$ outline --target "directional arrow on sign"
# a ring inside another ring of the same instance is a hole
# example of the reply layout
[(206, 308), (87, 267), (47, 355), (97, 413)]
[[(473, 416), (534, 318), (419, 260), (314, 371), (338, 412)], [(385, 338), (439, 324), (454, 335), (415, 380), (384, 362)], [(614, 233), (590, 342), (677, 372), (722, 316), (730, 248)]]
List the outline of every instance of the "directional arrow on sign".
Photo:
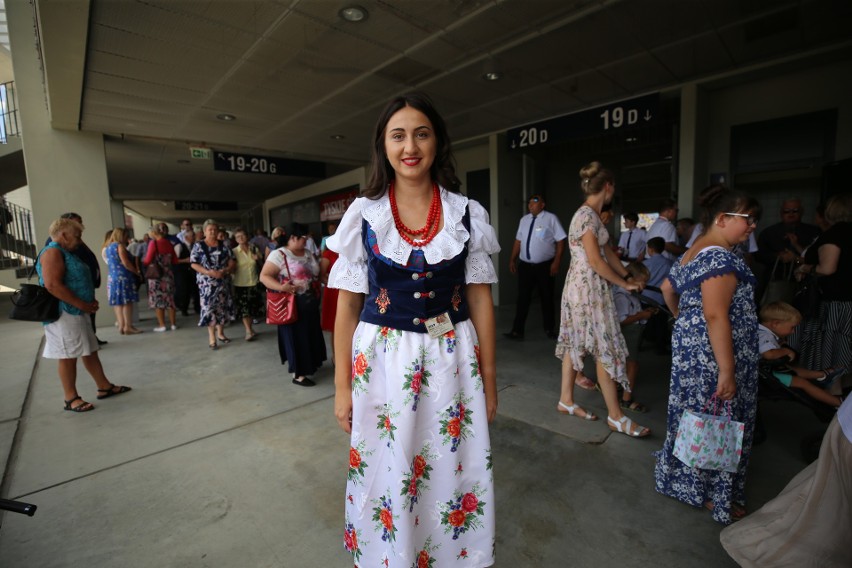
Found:
[(646, 122), (650, 120), (651, 120), (652, 116), (649, 110), (646, 110), (644, 117), (643, 117)]

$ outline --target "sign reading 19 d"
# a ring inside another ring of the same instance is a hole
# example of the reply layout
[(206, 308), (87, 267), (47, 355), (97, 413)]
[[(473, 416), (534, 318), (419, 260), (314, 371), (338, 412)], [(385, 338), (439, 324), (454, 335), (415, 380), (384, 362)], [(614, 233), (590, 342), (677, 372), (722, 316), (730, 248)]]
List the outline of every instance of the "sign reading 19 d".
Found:
[(508, 130), (506, 134), (510, 151), (552, 143), (598, 135), (616, 130), (636, 127), (650, 123), (658, 114), (659, 94), (655, 93), (547, 120)]

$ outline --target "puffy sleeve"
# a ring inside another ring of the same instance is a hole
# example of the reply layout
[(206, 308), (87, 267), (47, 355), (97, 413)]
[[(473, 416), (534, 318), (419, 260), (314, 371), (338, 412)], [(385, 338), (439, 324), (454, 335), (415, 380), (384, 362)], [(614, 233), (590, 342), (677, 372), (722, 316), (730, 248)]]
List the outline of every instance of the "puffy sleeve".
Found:
[(469, 200), (470, 220), (470, 237), (466, 262), (466, 283), (473, 284), (496, 283), (498, 278), (490, 255), (501, 251), (494, 229), (491, 225), (488, 213), (477, 201)]
[(327, 248), (339, 254), (339, 258), (334, 264), (329, 274), (328, 287), (366, 294), (369, 290), (366, 256), (362, 239), (362, 216), (361, 211), (365, 198), (357, 198), (349, 207), (340, 222), (334, 235), (328, 238), (326, 244)]

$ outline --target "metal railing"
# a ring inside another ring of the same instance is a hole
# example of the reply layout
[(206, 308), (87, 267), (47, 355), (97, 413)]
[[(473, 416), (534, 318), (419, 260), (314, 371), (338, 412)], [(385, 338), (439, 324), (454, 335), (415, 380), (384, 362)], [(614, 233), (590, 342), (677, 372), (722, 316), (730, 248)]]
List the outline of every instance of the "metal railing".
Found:
[(31, 266), (36, 258), (37, 251), (31, 211), (15, 204), (7, 202), (4, 197), (0, 197), (0, 268), (17, 268)]
[(20, 132), (18, 116), (18, 107), (15, 92), (14, 81), (0, 83), (0, 143), (6, 144), (9, 136), (18, 136)]

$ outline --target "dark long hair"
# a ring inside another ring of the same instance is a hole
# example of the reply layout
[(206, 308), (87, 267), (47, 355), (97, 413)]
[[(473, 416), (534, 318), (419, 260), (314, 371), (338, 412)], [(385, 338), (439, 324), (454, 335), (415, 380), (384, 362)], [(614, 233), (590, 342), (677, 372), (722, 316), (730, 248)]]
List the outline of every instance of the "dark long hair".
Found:
[(372, 142), (370, 178), (361, 194), (371, 199), (377, 199), (384, 194), (391, 180), (395, 178), (395, 173), (386, 156), (385, 147), (385, 132), (388, 122), (396, 112), (405, 107), (411, 107), (423, 113), (431, 122), (436, 139), (436, 153), (434, 161), (430, 169), (430, 173), (433, 180), (449, 191), (458, 192), (461, 183), (455, 175), (454, 160), (451, 148), (451, 144), (444, 121), (435, 108), (428, 96), (420, 92), (411, 92), (393, 98), (382, 110), (376, 123)]

